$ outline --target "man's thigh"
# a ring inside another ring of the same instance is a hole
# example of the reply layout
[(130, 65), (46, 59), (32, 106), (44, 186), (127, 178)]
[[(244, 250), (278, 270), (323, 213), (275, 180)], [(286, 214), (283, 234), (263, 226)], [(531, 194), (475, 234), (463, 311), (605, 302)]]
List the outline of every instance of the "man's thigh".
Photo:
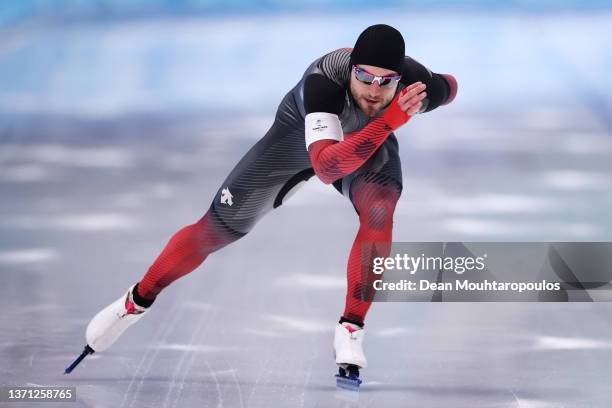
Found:
[(281, 205), (287, 198), (291, 190), (314, 175), (305, 145), (303, 123), (297, 121), (293, 127), (286, 123), (279, 123), (278, 118), (267, 134), (250, 149), (234, 168), (219, 188), (211, 206), (211, 211), (217, 220), (227, 228), (237, 233), (245, 234), (269, 211)]

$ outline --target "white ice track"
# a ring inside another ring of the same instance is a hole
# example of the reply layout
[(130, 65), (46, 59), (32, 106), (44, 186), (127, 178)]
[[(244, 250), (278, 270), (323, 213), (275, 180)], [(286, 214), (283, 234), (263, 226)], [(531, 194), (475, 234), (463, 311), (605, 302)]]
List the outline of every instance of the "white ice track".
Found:
[[(357, 33), (368, 24), (383, 21), (399, 26), (406, 36), (408, 53), (435, 70), (457, 75), (461, 91), (455, 104), (415, 119), (398, 133), (404, 170), (404, 191), (396, 212), (395, 241), (612, 240), (610, 177), (612, 173), (612, 63), (610, 14), (523, 15), (383, 13), (357, 16), (296, 15), (131, 22), (40, 28), (12, 33), (0, 43), (0, 218), (0, 379), (2, 384), (76, 385), (78, 401), (70, 407), (471, 407), (612, 407), (609, 376), (612, 359), (612, 306), (600, 304), (375, 304), (368, 318), (365, 345), (370, 365), (357, 403), (340, 399), (335, 395), (331, 344), (333, 325), (343, 306), (345, 261), (356, 230), (356, 218), (348, 201), (315, 179), (279, 210), (268, 215), (248, 236), (209, 258), (202, 268), (171, 286), (160, 296), (152, 311), (106, 353), (90, 357), (69, 376), (62, 376), (63, 369), (82, 350), (86, 321), (142, 275), (174, 231), (199, 218), (228, 171), (271, 122), (276, 104), (313, 58), (335, 47), (351, 45)], [(203, 79), (219, 73), (225, 92), (210, 92), (217, 87)], [(232, 81), (250, 72), (252, 81)]]

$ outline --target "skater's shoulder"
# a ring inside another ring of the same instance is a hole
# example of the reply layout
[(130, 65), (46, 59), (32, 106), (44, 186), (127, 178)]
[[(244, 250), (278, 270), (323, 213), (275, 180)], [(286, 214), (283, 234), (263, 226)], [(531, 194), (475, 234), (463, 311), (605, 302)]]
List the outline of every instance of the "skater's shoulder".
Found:
[(348, 88), (350, 73), (350, 62), (351, 48), (340, 48), (327, 53), (322, 56), (316, 61), (315, 70), (331, 80), (339, 86), (343, 88)]
[(319, 112), (327, 112), (339, 115), (343, 111), (346, 93), (346, 89), (330, 78), (320, 73), (312, 73), (305, 78), (304, 87), (304, 105), (306, 113)]
[(426, 77), (431, 77), (433, 72), (424, 65), (412, 57), (410, 56), (405, 56), (403, 61), (402, 68), (402, 80), (409, 79), (423, 79)]

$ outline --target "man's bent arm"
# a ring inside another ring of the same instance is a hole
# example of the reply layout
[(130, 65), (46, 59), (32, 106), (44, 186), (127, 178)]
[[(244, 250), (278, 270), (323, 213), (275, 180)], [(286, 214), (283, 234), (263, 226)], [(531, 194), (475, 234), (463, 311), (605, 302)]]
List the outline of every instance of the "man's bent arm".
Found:
[[(369, 124), (361, 130), (353, 133), (344, 135), (345, 140), (339, 141), (328, 139), (319, 140), (310, 144), (309, 149), (310, 159), (316, 174), (324, 183), (329, 184), (354, 172), (365, 163), (393, 132), (393, 130), (381, 117)], [(393, 102), (397, 105), (397, 101)]]
[(341, 126), (338, 116), (342, 111), (346, 92), (330, 80), (321, 75), (314, 74), (306, 78), (304, 97), (307, 114), (305, 122), (306, 142), (312, 164), (316, 174), (324, 183), (329, 184), (353, 172), (363, 165), (395, 130), (408, 121), (410, 116), (400, 109), (398, 102), (399, 95), (393, 100), (385, 113), (379, 118), (373, 121), (359, 131), (343, 135)]
[(343, 136), (342, 126), (338, 117), (343, 108), (345, 91), (323, 75), (313, 74), (306, 78), (304, 93), (305, 108), (307, 113), (305, 120), (305, 128), (306, 144), (309, 151), (311, 162), (318, 177), (325, 183), (329, 184), (353, 172), (363, 165), (395, 130), (407, 122), (414, 113), (418, 111), (426, 94), (420, 92), (425, 89), (425, 85), (419, 82), (401, 91), (392, 101), (381, 117), (376, 119), (360, 130)]

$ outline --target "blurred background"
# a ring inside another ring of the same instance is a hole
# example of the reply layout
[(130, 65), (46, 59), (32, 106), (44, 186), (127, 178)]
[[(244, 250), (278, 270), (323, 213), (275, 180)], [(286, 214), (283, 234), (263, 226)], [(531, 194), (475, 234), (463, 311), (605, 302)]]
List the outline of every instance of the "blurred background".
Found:
[[(605, 240), (610, 236), (609, 189), (612, 114), (610, 69), (612, 62), (610, 10), (606, 1), (416, 1), (412, 2), (320, 1), (58, 1), (5, 1), (0, 10), (0, 103), (1, 183), (4, 215), (27, 201), (39, 210), (68, 209), (54, 194), (41, 194), (45, 189), (74, 187), (74, 170), (99, 171), (100, 175), (134, 171), (150, 163), (161, 173), (148, 179), (169, 196), (176, 183), (163, 183), (164, 177), (193, 178), (201, 201), (196, 206), (202, 211), (218, 185), (239, 157), (268, 129), (282, 95), (292, 87), (312, 60), (335, 48), (352, 45), (359, 32), (370, 23), (385, 22), (399, 28), (406, 38), (408, 54), (436, 72), (455, 74), (461, 85), (457, 103), (422, 117), (399, 131), (406, 187), (398, 213), (397, 240)], [(295, 201), (329, 207), (334, 200), (301, 193)], [(124, 208), (138, 191), (113, 187)], [(107, 196), (98, 211), (127, 211), (112, 205), (113, 196)], [(149, 158), (140, 144), (160, 151)], [(222, 154), (212, 154), (210, 149), (228, 149)], [(88, 198), (74, 197), (73, 205)]]
[[(278, 406), (281, 396), (295, 405), (332, 406), (328, 395), (334, 369), (330, 354), (330, 330), (343, 305), (345, 263), (358, 224), (351, 205), (333, 189), (314, 178), (284, 206), (268, 215), (248, 236), (209, 258), (203, 267), (166, 290), (154, 315), (106, 356), (94, 358), (67, 380), (58, 375), (82, 348), (84, 329), (92, 315), (139, 279), (174, 232), (200, 218), (231, 168), (270, 127), (278, 104), (314, 59), (336, 48), (351, 46), (366, 26), (382, 22), (397, 27), (405, 37), (407, 54), (437, 73), (453, 73), (460, 85), (454, 103), (418, 117), (398, 131), (405, 186), (395, 217), (394, 241), (609, 241), (612, 237), (612, 76), (612, 6), (609, 1), (435, 1), (336, 1), (4, 0), (0, 6), (0, 273), (5, 283), (0, 290), (0, 347), (2, 384), (78, 384), (80, 406), (168, 406), (224, 400), (226, 406)], [(370, 394), (361, 395), (360, 405), (406, 406), (406, 400), (426, 406), (568, 406), (611, 406), (601, 374), (611, 364), (609, 314), (606, 304), (459, 305), (376, 304), (371, 311)], [(477, 376), (485, 381), (479, 389), (468, 382)], [(401, 349), (401, 357), (376, 352)]]

